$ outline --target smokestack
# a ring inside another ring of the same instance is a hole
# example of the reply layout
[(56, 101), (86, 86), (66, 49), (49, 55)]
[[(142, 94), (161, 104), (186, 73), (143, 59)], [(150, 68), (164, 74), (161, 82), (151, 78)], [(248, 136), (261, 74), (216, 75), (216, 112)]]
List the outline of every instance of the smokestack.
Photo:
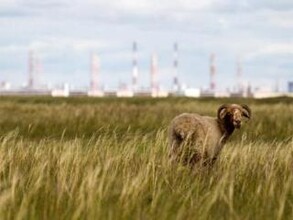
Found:
[(179, 90), (178, 72), (178, 45), (176, 41), (174, 44), (174, 55), (173, 66), (174, 70), (173, 83), (173, 91), (176, 92)]
[(28, 59), (28, 88), (33, 89), (34, 87), (35, 82), (34, 81), (35, 64), (34, 59), (34, 52), (31, 50), (29, 50)]
[(210, 57), (210, 89), (211, 91), (215, 91), (216, 87), (215, 76), (216, 72), (215, 61), (215, 55), (213, 52)]
[(91, 56), (91, 81), (90, 85), (91, 91), (98, 91), (99, 89), (98, 81), (100, 66), (100, 62), (99, 58), (96, 54), (92, 53)]
[(28, 88), (31, 89), (36, 89), (36, 85), (37, 87), (40, 80), (40, 76), (42, 68), (41, 60), (40, 59), (33, 50), (29, 50), (28, 59)]
[(35, 80), (34, 79), (35, 83), (35, 87), (40, 87), (41, 85), (41, 74), (43, 70), (43, 68), (41, 60), (39, 56), (36, 56), (34, 60), (35, 66), (35, 78), (34, 76)]
[(158, 91), (157, 79), (158, 65), (158, 59), (156, 53), (153, 53), (151, 57), (151, 90), (152, 94), (156, 94)]
[(33, 50), (29, 50), (28, 59), (28, 88), (31, 89), (35, 89), (37, 85), (38, 78), (40, 77), (40, 73), (42, 68), (41, 62), (39, 58), (39, 56), (38, 58)]
[(137, 43), (135, 42), (133, 42), (133, 46), (132, 50), (133, 54), (133, 61), (132, 65), (133, 63), (132, 76), (132, 90), (133, 92), (137, 90), (138, 76), (138, 72), (137, 55)]
[(242, 67), (240, 58), (237, 59), (236, 68), (236, 73), (237, 83), (238, 85), (237, 84), (238, 89), (237, 87), (238, 92), (242, 92), (243, 90), (242, 75)]

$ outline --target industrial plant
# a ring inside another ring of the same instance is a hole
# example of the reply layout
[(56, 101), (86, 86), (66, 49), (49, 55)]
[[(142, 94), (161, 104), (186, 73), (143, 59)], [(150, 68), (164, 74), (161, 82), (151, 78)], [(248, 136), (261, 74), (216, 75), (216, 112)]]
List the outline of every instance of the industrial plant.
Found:
[(216, 57), (216, 53), (210, 53), (209, 62), (209, 72), (210, 80), (208, 88), (190, 88), (184, 87), (179, 78), (179, 66), (178, 45), (177, 41), (173, 44), (173, 56), (172, 75), (172, 86), (168, 89), (161, 89), (158, 79), (159, 70), (158, 61), (158, 56), (156, 52), (150, 53), (150, 64), (149, 68), (150, 80), (150, 85), (145, 85), (145, 87), (139, 87), (138, 83), (140, 75), (138, 64), (138, 49), (137, 42), (133, 42), (132, 47), (132, 61), (128, 60), (132, 63), (132, 69), (128, 70), (131, 75), (131, 83), (125, 85), (119, 86), (114, 90), (108, 90), (103, 88), (100, 75), (103, 74), (100, 67), (101, 58), (97, 53), (93, 52), (89, 53), (90, 64), (88, 76), (89, 80), (88, 87), (83, 89), (74, 89), (67, 83), (65, 83), (61, 86), (40, 85), (40, 80), (43, 70), (42, 63), (36, 52), (33, 50), (28, 50), (27, 73), (27, 83), (23, 86), (19, 88), (13, 88), (9, 82), (3, 81), (0, 85), (0, 95), (47, 95), (55, 97), (83, 96), (100, 97), (106, 97), (110, 96), (119, 97), (137, 97), (141, 96), (148, 97), (162, 97), (173, 96), (196, 97), (245, 97), (262, 98), (284, 96), (293, 96), (293, 82), (288, 82), (288, 92), (280, 92), (278, 88), (274, 91), (253, 91), (249, 84), (244, 85), (242, 81), (242, 66), (240, 58), (237, 58), (235, 75), (237, 80), (236, 86), (233, 90), (221, 91), (217, 90), (216, 73), (217, 75)]

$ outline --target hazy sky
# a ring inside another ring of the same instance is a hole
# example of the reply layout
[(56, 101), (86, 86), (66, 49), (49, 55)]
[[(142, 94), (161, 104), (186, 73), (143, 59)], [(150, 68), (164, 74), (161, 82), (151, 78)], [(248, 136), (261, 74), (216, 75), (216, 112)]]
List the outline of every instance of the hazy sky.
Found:
[(242, 60), (243, 70), (243, 82), (250, 82), (253, 86), (260, 85), (272, 86), (278, 79), (283, 88), (287, 80), (293, 80), (293, 0), (204, 0), (200, 1), (192, 0), (120, 0), (115, 1), (107, 0), (0, 0), (0, 81), (9, 81), (15, 85), (20, 85), (27, 81), (28, 70), (27, 63), (29, 49), (33, 49), (39, 57), (42, 63), (42, 81), (54, 84), (68, 82), (77, 86), (85, 86), (89, 84), (89, 59), (91, 50), (99, 54), (101, 61), (101, 82), (106, 88), (117, 87), (118, 82), (131, 83), (131, 75), (132, 43), (135, 39), (138, 44), (139, 85), (149, 87), (150, 56), (154, 52), (158, 53), (159, 62), (159, 81), (166, 88), (171, 88), (172, 76), (173, 42), (177, 41), (179, 46), (179, 80), (191, 87), (207, 87), (209, 83), (209, 56), (212, 51), (216, 54), (217, 78), (217, 88), (223, 89), (236, 83), (236, 62), (238, 57)]

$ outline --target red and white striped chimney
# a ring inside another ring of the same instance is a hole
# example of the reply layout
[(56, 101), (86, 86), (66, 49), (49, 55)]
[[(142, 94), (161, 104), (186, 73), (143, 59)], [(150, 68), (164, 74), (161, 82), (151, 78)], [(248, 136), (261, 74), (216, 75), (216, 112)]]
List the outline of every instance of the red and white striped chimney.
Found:
[(240, 57), (237, 58), (236, 68), (236, 72), (237, 84), (237, 88), (238, 92), (242, 92), (243, 90), (242, 75), (242, 67)]
[(210, 57), (210, 89), (211, 91), (215, 91), (216, 87), (216, 83), (215, 78), (216, 72), (215, 59), (215, 55), (213, 52)]
[(99, 89), (99, 82), (98, 80), (100, 68), (100, 61), (98, 56), (94, 53), (92, 53), (91, 56), (91, 80), (90, 87), (91, 91), (98, 91)]
[(173, 83), (173, 91), (176, 92), (179, 90), (179, 86), (178, 73), (178, 45), (176, 41), (174, 44), (174, 55), (173, 66), (174, 70)]
[(133, 92), (137, 90), (138, 88), (138, 71), (137, 54), (137, 43), (135, 42), (133, 42), (133, 46), (132, 50), (133, 54), (132, 71), (132, 90)]
[(158, 69), (158, 61), (157, 54), (155, 53), (153, 53), (151, 57), (151, 90), (152, 94), (156, 94), (158, 91), (157, 79)]
[(35, 69), (34, 54), (33, 50), (29, 50), (28, 59), (28, 88), (33, 89), (34, 87), (35, 82), (34, 77), (35, 73)]

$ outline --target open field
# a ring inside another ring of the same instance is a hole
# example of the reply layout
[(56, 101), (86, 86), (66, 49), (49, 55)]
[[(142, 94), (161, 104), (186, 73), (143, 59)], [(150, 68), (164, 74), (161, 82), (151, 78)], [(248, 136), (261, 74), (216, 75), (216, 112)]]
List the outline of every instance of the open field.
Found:
[[(191, 99), (181, 98), (159, 99), (140, 98), (130, 99), (61, 98), (37, 97), (0, 97), (0, 219), (293, 219), (293, 99), (287, 98), (262, 100), (228, 99)], [(247, 103), (252, 109), (252, 120), (243, 126), (241, 130), (234, 133), (212, 170), (195, 173), (182, 166), (171, 166), (168, 159), (167, 138), (166, 132), (168, 124), (174, 116), (183, 112), (195, 112), (215, 116), (217, 108), (221, 103)]]

